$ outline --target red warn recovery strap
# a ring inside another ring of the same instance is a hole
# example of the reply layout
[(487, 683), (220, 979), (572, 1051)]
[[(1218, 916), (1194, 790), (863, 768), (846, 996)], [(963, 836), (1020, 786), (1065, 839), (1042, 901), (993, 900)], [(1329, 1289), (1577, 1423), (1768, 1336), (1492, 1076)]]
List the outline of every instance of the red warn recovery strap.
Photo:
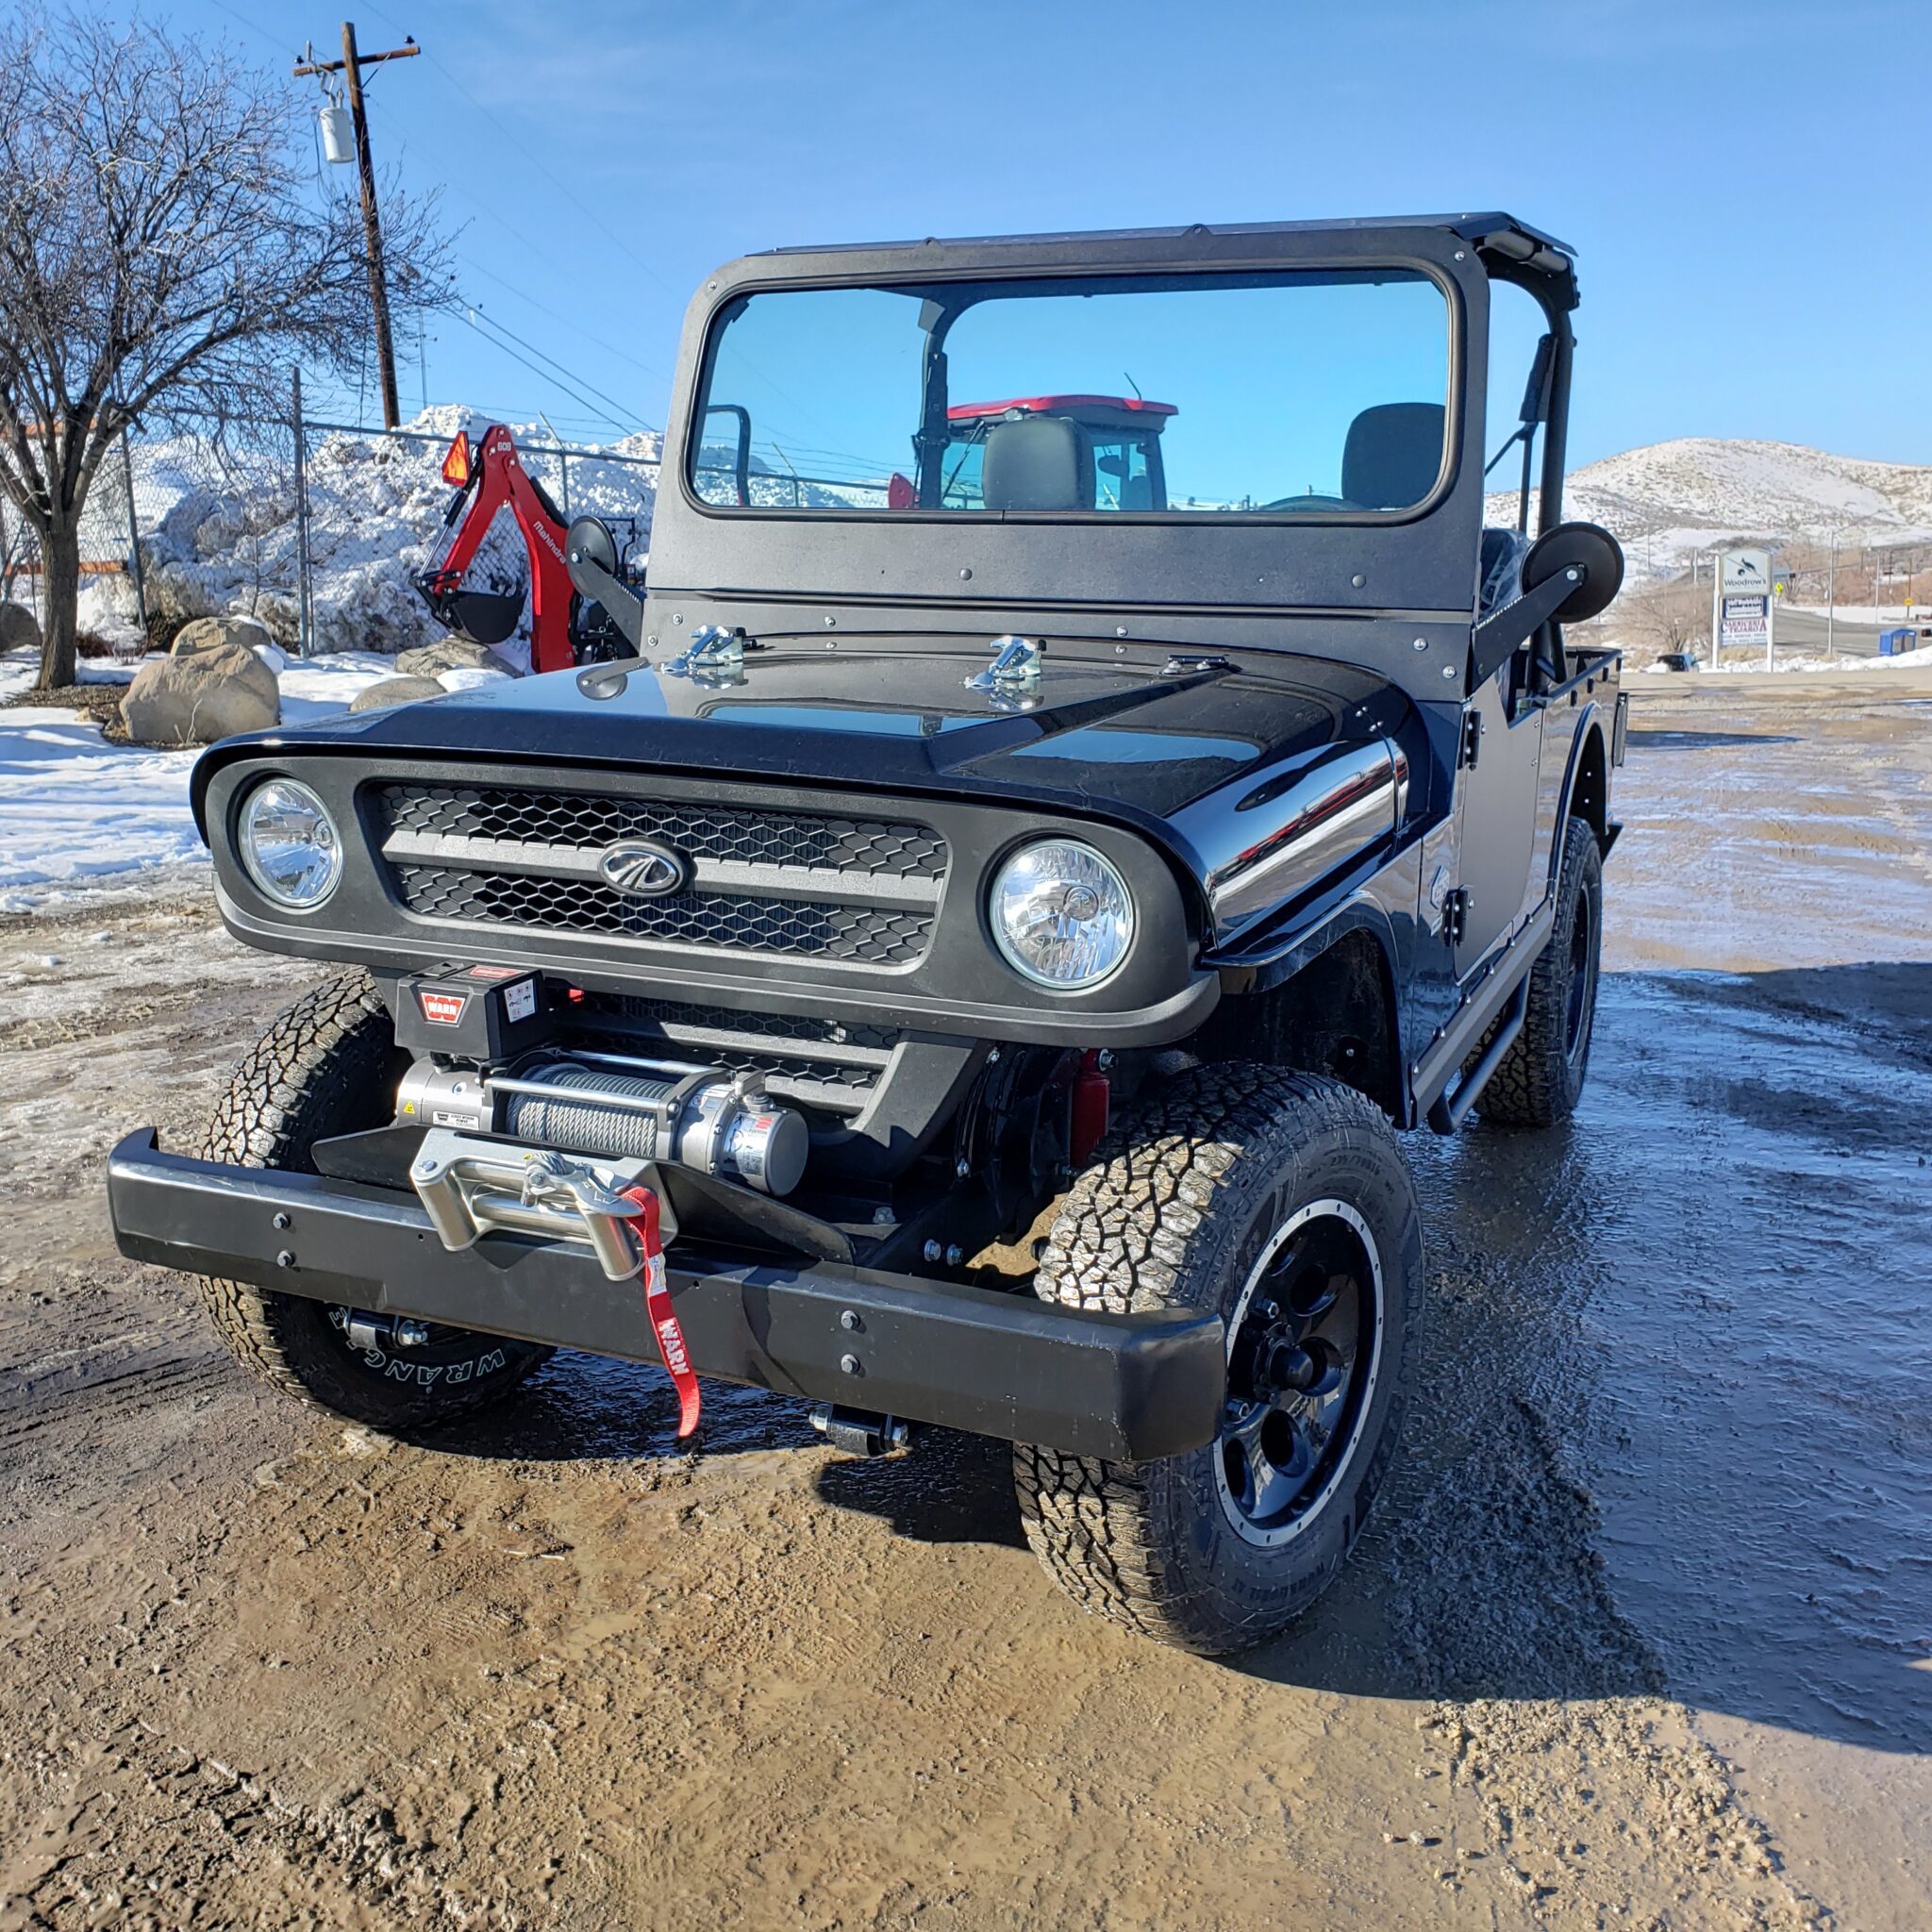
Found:
[(701, 1411), (700, 1385), (692, 1370), (682, 1333), (668, 1289), (657, 1195), (650, 1189), (639, 1186), (623, 1196), (635, 1205), (634, 1227), (643, 1257), (641, 1274), (648, 1317), (664, 1363), (678, 1394), (680, 1414), (677, 1439), (684, 1441), (698, 1429)]

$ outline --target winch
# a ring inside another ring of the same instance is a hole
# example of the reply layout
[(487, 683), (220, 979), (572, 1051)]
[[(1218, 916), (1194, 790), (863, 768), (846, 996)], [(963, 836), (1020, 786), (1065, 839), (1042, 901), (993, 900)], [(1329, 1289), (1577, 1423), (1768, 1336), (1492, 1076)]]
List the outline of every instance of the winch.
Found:
[(633, 1059), (597, 1053), (541, 1054), (491, 1073), (421, 1058), (412, 1064), (398, 1089), (398, 1118), (405, 1122), (508, 1137), (522, 1143), (606, 1158), (673, 1164), (736, 1180), (769, 1194), (783, 1196), (798, 1186), (809, 1151), (809, 1133), (802, 1115), (769, 1099), (758, 1073)]

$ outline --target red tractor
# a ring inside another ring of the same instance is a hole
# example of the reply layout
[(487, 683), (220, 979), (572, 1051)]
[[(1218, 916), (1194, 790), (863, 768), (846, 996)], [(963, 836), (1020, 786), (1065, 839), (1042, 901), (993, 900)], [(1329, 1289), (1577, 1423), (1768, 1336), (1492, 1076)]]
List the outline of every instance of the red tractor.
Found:
[(1080, 430), (1084, 458), (1086, 508), (1102, 510), (1159, 510), (1168, 508), (1159, 438), (1167, 421), (1179, 412), (1174, 405), (1132, 397), (1067, 392), (958, 405), (947, 409), (948, 445), (941, 475), (941, 503), (949, 508), (982, 508), (982, 458), (989, 435), (1001, 425), (1045, 417), (1071, 421)]
[[(442, 464), (442, 475), (457, 491), (443, 521), (450, 534), (440, 560), (412, 579), (439, 622), (454, 634), (491, 647), (512, 637), (525, 606), (525, 590), (466, 589), (466, 579), (499, 512), (508, 507), (521, 530), (529, 559), (531, 670), (541, 673), (627, 655), (630, 648), (601, 606), (574, 590), (569, 571), (569, 533), (564, 518), (539, 479), (525, 467), (508, 428), (492, 424), (473, 447), (467, 431), (459, 431)], [(633, 520), (623, 555), (600, 560), (610, 575), (635, 587), (638, 575), (627, 568), (627, 554), (639, 535)]]

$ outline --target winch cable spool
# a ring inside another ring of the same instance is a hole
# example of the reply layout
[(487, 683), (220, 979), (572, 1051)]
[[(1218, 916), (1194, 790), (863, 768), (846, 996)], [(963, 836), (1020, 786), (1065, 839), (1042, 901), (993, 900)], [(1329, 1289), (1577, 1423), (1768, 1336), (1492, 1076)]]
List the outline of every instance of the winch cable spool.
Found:
[(541, 1059), (508, 1073), (480, 1075), (474, 1070), (418, 1060), (405, 1077), (397, 1098), (400, 1119), (507, 1136), (523, 1143), (612, 1159), (636, 1158), (723, 1174), (774, 1196), (784, 1196), (799, 1184), (809, 1153), (810, 1134), (801, 1114), (772, 1102), (752, 1075), (733, 1075), (725, 1069), (672, 1065), (630, 1071), (588, 1063), (590, 1057)]
[[(607, 1074), (586, 1068), (567, 1064), (533, 1070), (525, 1078), (556, 1091), (556, 1096), (512, 1091), (504, 1095), (503, 1131), (518, 1139), (587, 1154), (650, 1159), (675, 1158), (667, 1150), (659, 1152), (659, 1122), (671, 1112), (679, 1089), (691, 1086), (691, 1075), (682, 1079)], [(601, 1092), (622, 1094), (637, 1103), (637, 1109), (612, 1108), (594, 1097)], [(564, 1097), (573, 1091), (586, 1095), (581, 1100)]]

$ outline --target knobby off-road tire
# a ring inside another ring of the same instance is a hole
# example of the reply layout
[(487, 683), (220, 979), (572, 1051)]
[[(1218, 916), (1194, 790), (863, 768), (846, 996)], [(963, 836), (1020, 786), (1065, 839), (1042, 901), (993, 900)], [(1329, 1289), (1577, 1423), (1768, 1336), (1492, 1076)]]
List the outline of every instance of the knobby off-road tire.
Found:
[[(1413, 1184), (1387, 1120), (1367, 1099), (1336, 1082), (1245, 1063), (1201, 1066), (1148, 1092), (1072, 1188), (1052, 1226), (1034, 1283), (1041, 1298), (1114, 1312), (1186, 1306), (1215, 1310), (1229, 1324), (1230, 1393), (1222, 1440), (1183, 1456), (1145, 1464), (1120, 1464), (1022, 1445), (1015, 1450), (1016, 1483), (1027, 1541), (1052, 1577), (1084, 1607), (1150, 1637), (1210, 1656), (1248, 1648), (1277, 1634), (1335, 1579), (1394, 1454), (1420, 1311), (1422, 1235)], [(1307, 1264), (1308, 1241), (1322, 1254), (1353, 1253), (1361, 1282), (1357, 1352), (1343, 1386), (1355, 1407), (1341, 1411), (1298, 1506), (1272, 1474), (1265, 1490), (1291, 1498), (1274, 1521), (1243, 1511), (1241, 1391), (1254, 1362), (1256, 1310), (1317, 1306), (1322, 1286), (1341, 1280)]]
[(1601, 854), (1593, 828), (1574, 817), (1566, 827), (1553, 933), (1530, 974), (1527, 1008), (1522, 1031), (1475, 1103), (1479, 1119), (1495, 1126), (1546, 1128), (1568, 1119), (1579, 1103), (1587, 1079), (1600, 966), (1603, 896)]
[[(547, 1348), (438, 1324), (422, 1347), (354, 1351), (324, 1303), (232, 1281), (202, 1277), (201, 1292), (217, 1330), (240, 1361), (268, 1384), (350, 1420), (389, 1431), (451, 1420), (506, 1396), (553, 1352)], [(281, 1013), (237, 1067), (207, 1131), (203, 1158), (248, 1166), (314, 1172), (309, 1152), (315, 1141), (388, 1124), (401, 1065), (389, 1015), (365, 973), (350, 972), (322, 984)]]

